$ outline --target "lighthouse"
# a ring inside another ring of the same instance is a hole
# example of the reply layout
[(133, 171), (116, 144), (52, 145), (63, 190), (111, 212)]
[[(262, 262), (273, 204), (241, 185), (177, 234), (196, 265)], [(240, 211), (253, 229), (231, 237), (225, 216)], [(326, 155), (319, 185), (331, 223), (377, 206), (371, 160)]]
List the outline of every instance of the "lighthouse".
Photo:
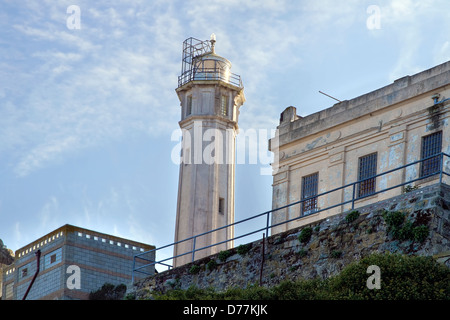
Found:
[[(215, 53), (216, 37), (212, 34), (210, 40), (203, 41), (193, 38), (186, 39), (183, 43), (182, 66), (181, 74), (178, 78), (178, 86), (176, 90), (181, 105), (181, 119), (179, 123), (182, 133), (181, 153), (175, 233), (174, 266), (179, 266), (197, 259), (231, 248), (234, 231), (233, 227), (224, 228), (210, 233), (206, 232), (234, 223), (235, 165), (235, 142), (238, 129), (239, 110), (245, 100), (241, 77), (231, 72), (231, 62)], [(222, 243), (216, 246), (210, 246), (217, 243)]]

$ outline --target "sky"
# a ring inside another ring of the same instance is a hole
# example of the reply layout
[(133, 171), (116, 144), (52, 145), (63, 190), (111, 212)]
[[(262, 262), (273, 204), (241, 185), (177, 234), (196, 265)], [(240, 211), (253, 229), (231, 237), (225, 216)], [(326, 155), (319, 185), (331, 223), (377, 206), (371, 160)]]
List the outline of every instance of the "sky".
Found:
[(324, 92), (340, 100), (349, 100), (392, 83), (395, 79), (414, 74), (450, 60), (450, 21), (446, 15), (450, 8), (449, 0), (369, 0), (332, 1), (328, 0), (183, 0), (111, 1), (59, 0), (0, 0), (0, 238), (8, 248), (15, 250), (64, 225), (69, 224), (161, 247), (174, 241), (179, 165), (172, 159), (178, 142), (172, 138), (179, 128), (180, 104), (175, 91), (181, 70), (182, 42), (190, 37), (208, 41), (212, 32), (216, 35), (216, 53), (232, 61), (232, 71), (242, 77), (246, 101), (240, 110), (238, 144), (243, 141), (242, 134), (254, 129), (259, 133), (251, 151), (241, 147), (241, 152), (258, 152), (257, 162), (248, 160), (236, 166), (235, 216), (237, 221), (271, 209), (272, 177), (268, 172), (270, 154), (267, 150), (267, 141), (279, 122), (280, 113), (288, 106), (296, 106), (298, 115), (305, 116), (332, 106), (336, 101), (320, 93)]

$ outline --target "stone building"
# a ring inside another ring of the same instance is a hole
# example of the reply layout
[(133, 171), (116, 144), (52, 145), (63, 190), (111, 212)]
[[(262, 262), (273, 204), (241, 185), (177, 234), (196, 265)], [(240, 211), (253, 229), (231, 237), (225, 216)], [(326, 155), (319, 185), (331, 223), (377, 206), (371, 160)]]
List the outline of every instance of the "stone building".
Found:
[[(339, 213), (396, 196), (405, 191), (440, 182), (450, 184), (450, 178), (445, 174), (434, 174), (440, 171), (450, 173), (450, 129), (449, 125), (450, 109), (450, 61), (416, 74), (401, 78), (386, 86), (353, 99), (340, 102), (329, 108), (304, 117), (297, 115), (296, 107), (288, 107), (281, 114), (276, 136), (270, 140), (269, 149), (276, 155), (273, 167), (273, 194), (272, 209), (294, 204), (289, 207), (274, 211), (271, 218), (273, 234), (324, 219)], [(403, 169), (390, 171), (406, 165)], [(439, 155), (442, 151), (448, 155)]]
[(183, 44), (182, 71), (176, 91), (181, 104), (181, 120), (179, 124), (182, 131), (182, 152), (181, 156), (175, 233), (174, 266), (178, 266), (191, 261), (193, 257), (192, 251), (217, 243), (222, 242), (220, 245), (195, 252), (195, 259), (232, 247), (233, 228), (227, 228), (187, 241), (182, 241), (234, 222), (235, 148), (235, 139), (238, 128), (239, 109), (245, 100), (240, 76), (231, 73), (231, 62), (215, 53), (215, 38), (213, 34), (210, 41), (203, 41), (189, 37)]
[[(3, 286), (2, 291), (4, 300), (20, 300), (26, 295), (26, 300), (87, 300), (90, 292), (100, 289), (103, 284), (108, 283), (115, 285), (123, 284), (128, 285), (131, 281), (133, 266), (133, 257), (138, 253), (154, 249), (153, 246), (97, 232), (70, 225), (65, 225), (15, 251), (15, 262), (3, 269)], [(35, 276), (38, 266), (37, 260), (39, 256), (39, 272)], [(34, 276), (35, 280), (29, 291), (28, 290)], [(153, 270), (147, 270), (150, 274)]]

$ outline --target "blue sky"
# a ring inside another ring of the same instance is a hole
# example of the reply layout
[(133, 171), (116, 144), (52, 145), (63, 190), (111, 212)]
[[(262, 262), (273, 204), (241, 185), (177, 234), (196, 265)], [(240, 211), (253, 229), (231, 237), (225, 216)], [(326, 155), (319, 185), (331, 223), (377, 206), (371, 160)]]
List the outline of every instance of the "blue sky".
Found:
[[(67, 223), (159, 246), (173, 242), (178, 181), (178, 165), (172, 162), (171, 154), (177, 142), (171, 140), (172, 133), (178, 129), (180, 109), (175, 90), (181, 67), (182, 42), (189, 37), (207, 40), (212, 32), (217, 36), (216, 52), (233, 62), (232, 71), (242, 76), (247, 101), (241, 109), (240, 126), (242, 130), (275, 130), (281, 112), (290, 105), (297, 107), (298, 114), (304, 116), (332, 106), (335, 101), (319, 93), (323, 91), (341, 100), (351, 99), (386, 85), (398, 78), (413, 74), (450, 60), (450, 20), (446, 19), (450, 4), (447, 0), (337, 1), (262, 0), (128, 1), (1, 0), (0, 5), (0, 237), (8, 248), (14, 250)], [(271, 209), (271, 175), (261, 175), (262, 162), (255, 164), (238, 164), (236, 170), (236, 221)], [(67, 8), (75, 4), (80, 10), (79, 28), (69, 28)], [(260, 150), (266, 150), (267, 141), (260, 136)]]

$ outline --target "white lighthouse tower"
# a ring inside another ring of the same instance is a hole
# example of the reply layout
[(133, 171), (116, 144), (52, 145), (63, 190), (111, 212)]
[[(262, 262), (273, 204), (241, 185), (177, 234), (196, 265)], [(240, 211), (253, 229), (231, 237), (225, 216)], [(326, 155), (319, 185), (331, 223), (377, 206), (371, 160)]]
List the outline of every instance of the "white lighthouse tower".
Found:
[[(232, 247), (232, 241), (226, 241), (233, 238), (234, 232), (232, 227), (226, 228), (186, 241), (181, 241), (190, 238), (234, 222), (235, 148), (235, 139), (238, 128), (239, 109), (245, 100), (240, 76), (231, 73), (231, 62), (215, 53), (215, 36), (213, 33), (209, 42), (188, 37), (183, 44), (182, 72), (178, 80), (177, 92), (181, 107), (181, 120), (179, 124), (183, 132), (176, 220), (175, 241), (174, 256), (180, 256), (174, 259), (174, 266), (178, 266)], [(193, 249), (198, 249), (223, 241), (221, 245), (211, 247), (192, 253)]]

